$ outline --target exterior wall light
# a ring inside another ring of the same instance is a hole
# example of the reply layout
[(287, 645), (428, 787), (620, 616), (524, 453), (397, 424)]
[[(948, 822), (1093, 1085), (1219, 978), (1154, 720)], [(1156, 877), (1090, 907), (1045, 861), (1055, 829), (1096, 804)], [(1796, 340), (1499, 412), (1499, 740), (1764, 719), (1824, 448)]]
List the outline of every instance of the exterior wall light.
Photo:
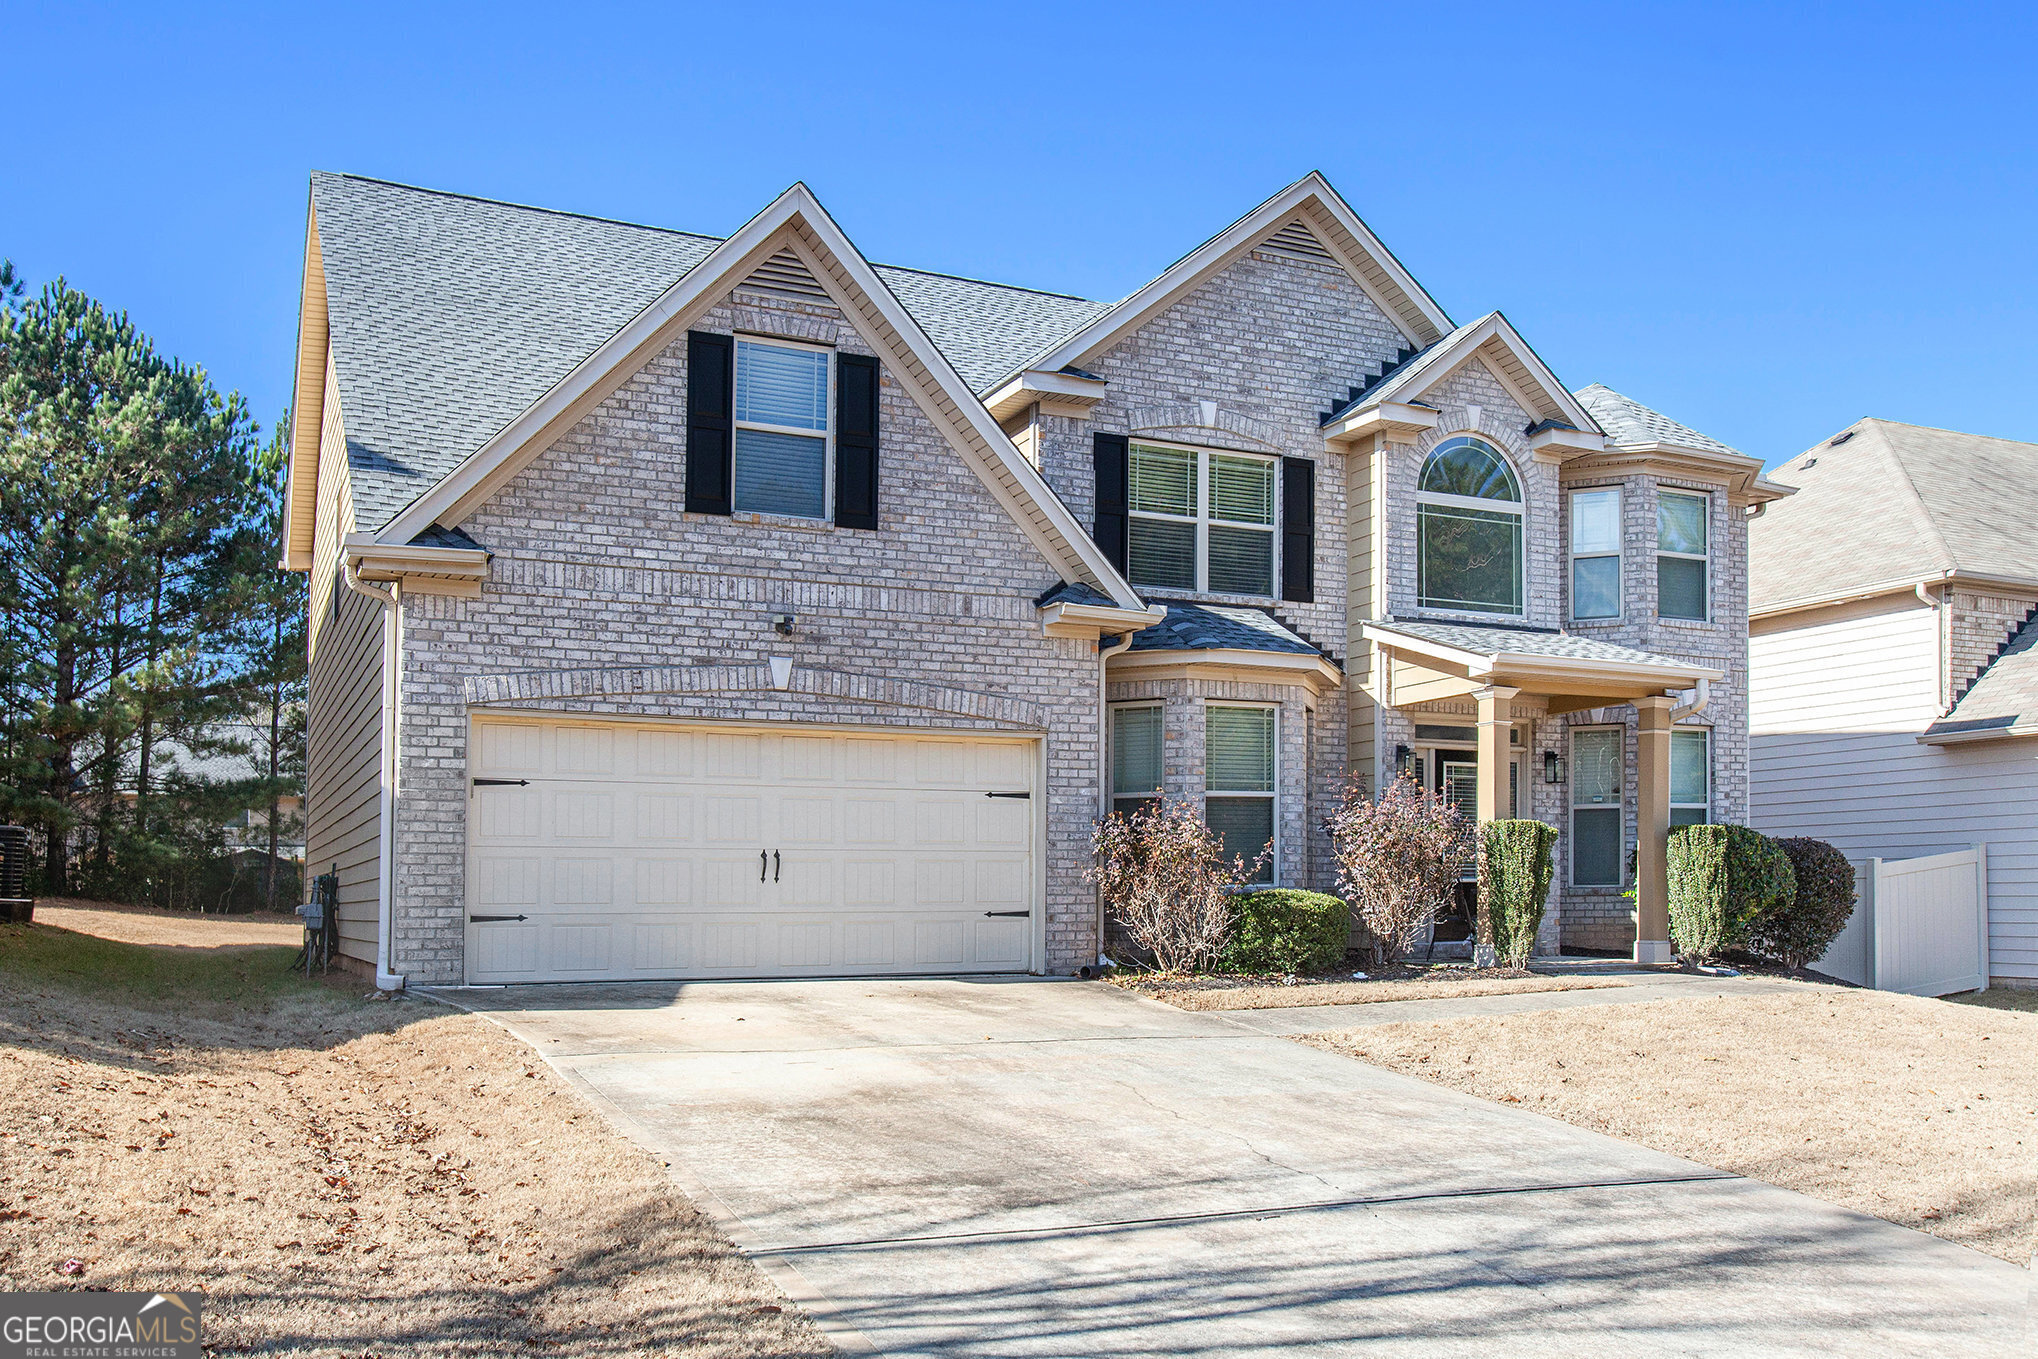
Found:
[(1543, 758), (1544, 781), (1548, 784), (1562, 784), (1565, 779), (1565, 760), (1556, 751), (1545, 751)]

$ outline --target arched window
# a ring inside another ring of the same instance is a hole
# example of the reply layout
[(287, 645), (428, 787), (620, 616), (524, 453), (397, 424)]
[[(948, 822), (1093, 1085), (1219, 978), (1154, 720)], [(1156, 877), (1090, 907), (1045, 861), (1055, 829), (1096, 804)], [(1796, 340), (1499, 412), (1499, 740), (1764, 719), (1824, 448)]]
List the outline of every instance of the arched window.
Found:
[(1523, 611), (1523, 511), (1520, 484), (1504, 456), (1482, 440), (1460, 436), (1439, 443), (1424, 463), (1418, 487), (1418, 602), (1422, 607), (1520, 615)]

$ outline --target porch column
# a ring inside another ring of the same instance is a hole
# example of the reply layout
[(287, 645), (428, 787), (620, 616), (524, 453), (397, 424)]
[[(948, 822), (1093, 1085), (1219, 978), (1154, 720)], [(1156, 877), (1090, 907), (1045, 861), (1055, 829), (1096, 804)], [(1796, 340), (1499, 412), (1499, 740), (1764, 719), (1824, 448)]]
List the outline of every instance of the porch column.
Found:
[(1675, 699), (1667, 694), (1634, 699), (1639, 716), (1637, 772), (1638, 776), (1636, 888), (1637, 918), (1634, 960), (1639, 963), (1667, 963), (1672, 960), (1667, 901), (1667, 837), (1670, 826), (1670, 787), (1671, 713)]
[(1511, 739), (1511, 700), (1520, 692), (1517, 688), (1490, 686), (1475, 691), (1473, 695), (1477, 704), (1477, 820), (1481, 823), (1505, 818), (1509, 815), (1508, 798), (1508, 773)]

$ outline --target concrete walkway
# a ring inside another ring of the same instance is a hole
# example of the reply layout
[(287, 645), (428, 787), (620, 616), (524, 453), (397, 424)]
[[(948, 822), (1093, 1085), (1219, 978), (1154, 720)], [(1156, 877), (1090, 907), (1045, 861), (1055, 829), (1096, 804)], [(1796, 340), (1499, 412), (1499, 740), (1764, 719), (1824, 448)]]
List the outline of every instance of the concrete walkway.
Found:
[(677, 1179), (851, 1352), (928, 1356), (1510, 1355), (2031, 1354), (2026, 1270), (1877, 1220), (1245, 1028), (1228, 1015), (1182, 1013), (1101, 984), (943, 980), (536, 987), (442, 994), (490, 1014), (533, 1045), (628, 1133), (667, 1159)]
[(1588, 977), (1618, 982), (1618, 986), (1481, 996), (1215, 1012), (1255, 1032), (1285, 1036), (1394, 1023), (1522, 1013), (1545, 1010), (1723, 996), (1798, 995), (1810, 990), (1839, 990), (1844, 988), (1768, 976), (1713, 977), (1690, 972), (1623, 965), (1566, 964), (1546, 965), (1539, 962), (1534, 970), (1555, 975)]

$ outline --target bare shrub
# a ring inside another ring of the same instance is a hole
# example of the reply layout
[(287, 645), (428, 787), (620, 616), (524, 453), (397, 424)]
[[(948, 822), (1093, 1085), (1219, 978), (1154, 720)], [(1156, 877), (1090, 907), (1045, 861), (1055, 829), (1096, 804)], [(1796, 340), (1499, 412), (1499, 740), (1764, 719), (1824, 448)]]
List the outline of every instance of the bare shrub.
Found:
[(1371, 936), (1376, 966), (1387, 966), (1413, 949), (1434, 917), (1452, 901), (1470, 842), (1473, 822), (1439, 793), (1426, 792), (1404, 774), (1374, 800), (1357, 781), (1348, 787), (1339, 809), (1326, 819), (1340, 873), (1343, 895)]
[(1221, 835), (1204, 824), (1195, 802), (1170, 797), (1130, 813), (1113, 812), (1097, 822), (1093, 835), (1093, 864), (1088, 873), (1106, 907), (1136, 945), (1151, 955), (1157, 967), (1168, 972), (1195, 971), (1214, 964), (1228, 937), (1232, 917), (1231, 890), (1256, 876), (1271, 847), (1250, 863), (1237, 856), (1226, 862)]

